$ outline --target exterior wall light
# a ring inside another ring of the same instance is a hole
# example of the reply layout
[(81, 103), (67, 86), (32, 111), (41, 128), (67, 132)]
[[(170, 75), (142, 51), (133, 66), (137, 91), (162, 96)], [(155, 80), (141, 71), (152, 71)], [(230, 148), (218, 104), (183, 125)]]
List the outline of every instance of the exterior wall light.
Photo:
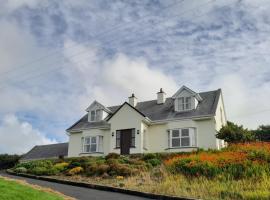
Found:
[(140, 134), (140, 130), (137, 130), (137, 134)]
[(114, 137), (114, 132), (112, 132), (112, 137)]

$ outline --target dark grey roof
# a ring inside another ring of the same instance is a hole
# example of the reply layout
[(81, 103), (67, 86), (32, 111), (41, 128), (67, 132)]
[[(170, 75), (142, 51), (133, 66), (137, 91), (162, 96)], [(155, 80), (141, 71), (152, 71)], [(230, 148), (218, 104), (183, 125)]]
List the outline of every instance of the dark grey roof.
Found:
[[(153, 121), (162, 120), (178, 119), (185, 118), (192, 118), (212, 115), (215, 114), (216, 109), (219, 97), (221, 93), (221, 89), (218, 90), (206, 92), (199, 93), (203, 100), (199, 102), (197, 108), (193, 110), (185, 112), (174, 112), (174, 98), (167, 98), (164, 104), (157, 104), (157, 100), (153, 100), (140, 102), (137, 103), (136, 109), (151, 120)], [(110, 125), (107, 121), (95, 122), (88, 122), (87, 118), (87, 114), (77, 122), (66, 131), (74, 131), (82, 129), (92, 128), (99, 127), (110, 127)], [(123, 104), (121, 105), (108, 107), (113, 113), (107, 117), (108, 120)]]
[(33, 147), (28, 153), (27, 153), (20, 159), (22, 160), (33, 160), (42, 159), (57, 158), (60, 156), (67, 156), (68, 154), (68, 143), (57, 143), (59, 144), (41, 145)]

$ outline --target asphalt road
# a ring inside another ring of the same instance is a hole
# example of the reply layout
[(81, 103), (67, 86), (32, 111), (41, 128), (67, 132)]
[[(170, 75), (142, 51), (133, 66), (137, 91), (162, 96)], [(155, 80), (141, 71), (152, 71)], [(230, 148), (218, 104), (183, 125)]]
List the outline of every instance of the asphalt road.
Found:
[(39, 180), (22, 177), (10, 175), (5, 173), (6, 172), (0, 172), (0, 175), (3, 176), (15, 179), (24, 180), (31, 184), (33, 184), (53, 189), (54, 190), (58, 191), (68, 196), (73, 197), (79, 200), (125, 200), (129, 199), (136, 200), (148, 200), (150, 199), (130, 195), (113, 192), (104, 191), (74, 186), (50, 182)]

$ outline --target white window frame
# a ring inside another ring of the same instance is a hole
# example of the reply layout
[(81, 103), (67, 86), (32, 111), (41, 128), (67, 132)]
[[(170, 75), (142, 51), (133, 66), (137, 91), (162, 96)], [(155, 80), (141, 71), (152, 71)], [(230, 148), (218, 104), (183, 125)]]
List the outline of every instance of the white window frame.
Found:
[[(196, 128), (190, 127), (186, 127), (188, 128), (183, 128), (171, 129), (168, 131), (168, 142), (169, 148), (182, 148), (197, 147), (197, 139)], [(181, 143), (181, 139), (183, 138), (189, 138), (190, 144), (191, 145), (186, 146), (182, 146)], [(172, 143), (172, 139), (179, 139), (179, 146), (173, 146)], [(179, 131), (179, 136), (177, 137), (173, 137), (172, 133), (174, 129)], [(188, 131), (189, 135), (190, 136), (182, 136), (182, 130), (183, 130), (187, 129), (189, 132)], [(193, 135), (191, 134), (192, 132), (193, 134)]]
[[(177, 106), (178, 111), (181, 111), (192, 110), (192, 97), (179, 97), (177, 98), (178, 108)], [(187, 99), (189, 99), (189, 103), (188, 101)]]
[[(102, 118), (103, 112), (102, 114), (103, 110), (101, 109), (97, 109), (95, 110), (91, 110), (90, 113), (90, 121), (93, 122), (94, 122), (102, 120)], [(97, 116), (98, 118), (97, 112), (101, 112), (100, 115), (100, 119), (97, 119)], [(94, 113), (94, 120), (92, 120), (92, 113)]]
[[(103, 153), (103, 137), (102, 135), (98, 135), (96, 136), (87, 136), (82, 138), (82, 153)], [(96, 145), (96, 147), (95, 151), (91, 151), (91, 147), (92, 145)], [(92, 138), (96, 138), (96, 142), (94, 143), (92, 143)], [(89, 151), (86, 151), (87, 147), (85, 146), (89, 146)], [(89, 139), (90, 142), (86, 144), (87, 139)]]

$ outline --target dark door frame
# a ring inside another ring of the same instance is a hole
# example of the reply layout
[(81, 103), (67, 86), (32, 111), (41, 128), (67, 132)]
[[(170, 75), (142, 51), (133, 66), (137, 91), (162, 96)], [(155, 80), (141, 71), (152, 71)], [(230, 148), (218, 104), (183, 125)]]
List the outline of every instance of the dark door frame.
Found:
[(126, 155), (130, 154), (131, 143), (132, 137), (132, 130), (136, 128), (132, 128), (128, 129), (121, 129), (116, 131), (120, 131), (120, 154), (122, 155)]

